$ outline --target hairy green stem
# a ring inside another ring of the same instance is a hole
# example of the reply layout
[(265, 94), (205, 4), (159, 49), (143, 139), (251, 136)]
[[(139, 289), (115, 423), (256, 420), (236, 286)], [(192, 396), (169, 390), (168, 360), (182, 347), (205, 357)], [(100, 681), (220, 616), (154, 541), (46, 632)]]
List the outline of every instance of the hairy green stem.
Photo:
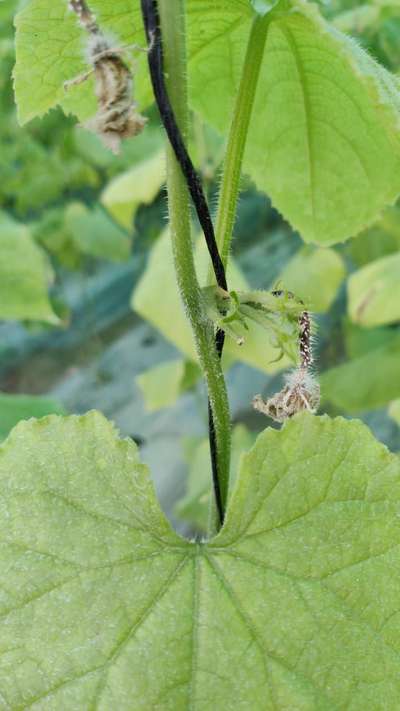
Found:
[(241, 79), (233, 113), (233, 117), (228, 139), (219, 199), (216, 229), (216, 238), (219, 251), (226, 269), (236, 214), (243, 157), (255, 96), (266, 41), (269, 17), (257, 15), (253, 21), (248, 41)]
[[(217, 449), (218, 475), (223, 509), (225, 512), (229, 483), (230, 451), (230, 415), (226, 387), (219, 359), (216, 351), (213, 326), (206, 316), (194, 263), (188, 192), (184, 178), (171, 146), (167, 145), (167, 182), (169, 201), (169, 214), (175, 269), (182, 300), (192, 328), (199, 360), (205, 377), (213, 415)], [(159, 9), (162, 33), (167, 85), (170, 99), (182, 135), (187, 138), (188, 116), (186, 72), (185, 31), (183, 0), (159, 0)]]

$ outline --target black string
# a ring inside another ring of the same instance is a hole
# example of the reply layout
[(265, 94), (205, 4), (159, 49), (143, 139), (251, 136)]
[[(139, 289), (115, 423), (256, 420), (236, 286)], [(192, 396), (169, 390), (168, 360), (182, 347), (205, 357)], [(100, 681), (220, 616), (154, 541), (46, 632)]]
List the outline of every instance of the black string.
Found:
[[(164, 64), (162, 40), (157, 0), (141, 0), (142, 12), (146, 34), (149, 47), (148, 58), (149, 67), (154, 94), (162, 122), (185, 179), (203, 231), (218, 286), (227, 291), (227, 284), (224, 266), (217, 245), (212, 221), (201, 183), (187, 150), (176, 120), (165, 83), (164, 74)], [(212, 410), (210, 400), (208, 404), (210, 449), (213, 481), (217, 510), (221, 525), (224, 520), (224, 510), (218, 473), (217, 444)], [(224, 347), (225, 333), (219, 329), (216, 333), (216, 350), (220, 358)]]

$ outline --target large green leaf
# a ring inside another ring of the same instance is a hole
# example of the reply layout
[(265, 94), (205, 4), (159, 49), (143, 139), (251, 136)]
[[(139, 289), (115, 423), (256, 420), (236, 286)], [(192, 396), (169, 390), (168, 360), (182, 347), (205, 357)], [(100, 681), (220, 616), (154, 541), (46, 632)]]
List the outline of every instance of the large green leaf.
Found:
[(376, 326), (400, 320), (400, 252), (374, 261), (352, 274), (348, 281), (348, 310), (350, 318), (355, 322), (367, 327)]
[(48, 286), (52, 278), (52, 272), (45, 255), (32, 238), (28, 228), (11, 220), (4, 214), (0, 213), (0, 319), (9, 320), (31, 320), (42, 321), (57, 325), (60, 321), (52, 309), (48, 296)]
[[(355, 43), (323, 20), (315, 6), (302, 0), (281, 0), (276, 9), (263, 20), (270, 23), (246, 150), (245, 167), (261, 189), (266, 190), (277, 207), (307, 241), (329, 244), (346, 239), (375, 221), (384, 206), (393, 202), (400, 192), (400, 81), (376, 63)], [(24, 122), (58, 104), (84, 118), (95, 112), (92, 82), (76, 85), (65, 95), (62, 83), (87, 69), (82, 48), (84, 35), (64, 0), (32, 0), (17, 17), (17, 59), (15, 79), (20, 118)], [(255, 6), (247, 0), (187, 0), (187, 8), (190, 102), (204, 118), (224, 134), (228, 130)], [(92, 5), (104, 29), (114, 32), (117, 44), (144, 43), (138, 0), (127, 1), (93, 0)], [(136, 82), (138, 103), (143, 106), (151, 97), (144, 57), (139, 57)]]
[(184, 541), (171, 531), (156, 501), (147, 468), (139, 463), (135, 444), (117, 439), (112, 427), (96, 412), (82, 417), (54, 418), (18, 425), (0, 452), (0, 565), (2, 584), (0, 600), (0, 709), (15, 709), (129, 711), (168, 710), (287, 711), (291, 709), (395, 709), (400, 695), (399, 665), (400, 517), (400, 464), (361, 423), (301, 415), (280, 431), (266, 430), (242, 463), (223, 532), (208, 544)]
[(392, 400), (400, 396), (400, 336), (394, 336), (379, 347), (371, 350), (357, 358), (330, 369), (323, 373), (320, 379), (321, 387), (321, 395), (324, 400), (328, 400), (346, 412), (355, 413), (384, 406)]

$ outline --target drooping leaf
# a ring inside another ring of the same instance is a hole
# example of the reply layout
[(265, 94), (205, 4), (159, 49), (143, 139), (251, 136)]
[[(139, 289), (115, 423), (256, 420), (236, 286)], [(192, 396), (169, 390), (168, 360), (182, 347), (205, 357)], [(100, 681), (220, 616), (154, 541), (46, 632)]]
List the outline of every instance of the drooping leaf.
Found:
[(370, 263), (361, 269), (353, 273), (348, 280), (348, 313), (353, 322), (369, 327), (390, 323), (400, 320), (400, 252), (380, 259)]
[(333, 403), (338, 407), (349, 413), (355, 413), (384, 406), (392, 400), (400, 396), (400, 337), (395, 335), (380, 347), (369, 351), (366, 354), (330, 369), (322, 374), (320, 379), (321, 387), (321, 397)]
[[(150, 322), (190, 360), (197, 362), (197, 357), (189, 323), (184, 312), (175, 278), (172, 253), (169, 234), (167, 230), (159, 239), (152, 250), (147, 267), (132, 296), (132, 308)], [(231, 339), (227, 340), (225, 348), (228, 361), (239, 360), (268, 373), (273, 373), (285, 367), (288, 363), (286, 358), (276, 362), (279, 351), (271, 345), (268, 335), (262, 327), (254, 323), (249, 323), (249, 329), (243, 333), (244, 341), (243, 345), (239, 345)], [(209, 258), (203, 241), (199, 241), (196, 250), (196, 265), (200, 283), (206, 284)], [(248, 291), (248, 285), (235, 263), (231, 259), (228, 269), (228, 282), (231, 288), (243, 291)], [(171, 314), (173, 314), (173, 329), (171, 329)]]
[(39, 418), (49, 414), (65, 414), (65, 411), (61, 404), (50, 398), (40, 396), (28, 395), (0, 393), (0, 440), (4, 439), (15, 425), (21, 420), (32, 418)]
[(0, 213), (0, 319), (7, 320), (28, 320), (43, 321), (52, 324), (58, 324), (59, 320), (52, 308), (48, 296), (48, 286), (52, 279), (52, 272), (45, 255), (35, 243), (27, 227), (13, 221), (4, 213)]
[(75, 245), (82, 253), (101, 258), (119, 262), (127, 260), (130, 254), (131, 244), (129, 237), (107, 214), (99, 205), (90, 211), (83, 203), (76, 202), (69, 204), (65, 212), (65, 224)]
[(139, 463), (136, 446), (130, 441), (120, 441), (101, 415), (93, 413), (83, 417), (54, 418), (18, 425), (0, 452), (0, 567), (2, 583), (0, 602), (0, 702), (3, 708), (82, 709), (145, 711), (152, 708), (242, 711), (285, 711), (292, 709), (364, 709), (395, 708), (400, 694), (398, 667), (399, 643), (400, 535), (400, 464), (361, 423), (302, 415), (295, 418), (281, 431), (266, 430), (242, 463), (223, 532), (208, 544), (184, 541), (170, 530), (156, 501), (147, 468)]
[(293, 292), (298, 298), (302, 299), (310, 310), (314, 312), (324, 312), (328, 310), (336, 296), (339, 287), (345, 275), (343, 260), (338, 253), (331, 249), (316, 249), (305, 247), (298, 252), (289, 262), (281, 273), (279, 279), (283, 286)]
[(165, 165), (164, 152), (160, 151), (153, 156), (135, 165), (129, 170), (113, 179), (106, 187), (101, 196), (101, 201), (116, 221), (126, 228), (131, 229), (135, 213), (140, 204), (149, 204), (155, 199), (165, 181)]

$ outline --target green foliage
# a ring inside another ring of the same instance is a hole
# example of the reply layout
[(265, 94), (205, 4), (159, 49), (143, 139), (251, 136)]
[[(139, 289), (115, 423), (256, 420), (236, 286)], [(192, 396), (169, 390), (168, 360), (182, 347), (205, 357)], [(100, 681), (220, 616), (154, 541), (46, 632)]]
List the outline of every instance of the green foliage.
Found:
[(387, 405), (390, 401), (400, 396), (400, 334), (395, 334), (382, 345), (367, 352), (359, 357), (325, 371), (320, 378), (322, 398), (331, 402), (346, 412), (355, 413)]
[(125, 231), (120, 228), (107, 214), (105, 210), (98, 206), (93, 210), (89, 210), (83, 203), (73, 202), (68, 205), (65, 214), (65, 224), (78, 251), (96, 257), (113, 261), (124, 261), (129, 258), (131, 247), (130, 240)]
[(140, 204), (149, 204), (155, 199), (165, 181), (165, 166), (164, 151), (159, 151), (155, 155), (136, 164), (130, 169), (114, 178), (106, 187), (101, 196), (101, 201), (118, 223), (129, 229), (132, 225), (135, 214)]
[(170, 709), (240, 709), (345, 708), (350, 702), (354, 709), (379, 708), (383, 698), (387, 708), (395, 708), (400, 692), (398, 673), (399, 505), (400, 461), (375, 440), (361, 423), (302, 415), (295, 418), (280, 432), (266, 430), (242, 462), (223, 531), (206, 545), (184, 541), (172, 532), (156, 501), (147, 469), (139, 461), (134, 443), (118, 440), (111, 426), (97, 413), (82, 417), (54, 418), (18, 425), (0, 453), (1, 520), (1, 562), (5, 583), (0, 601), (1, 615), (0, 699), (4, 709), (38, 705), (44, 709), (149, 709), (161, 705)]
[(173, 405), (179, 396), (184, 392), (195, 385), (197, 381), (201, 376), (201, 372), (198, 366), (193, 362), (181, 359), (177, 359), (160, 364), (144, 372), (135, 379), (142, 392), (145, 402), (146, 409), (151, 412)]
[(26, 227), (11, 220), (5, 214), (0, 213), (0, 318), (4, 320), (14, 320), (21, 319), (41, 321), (56, 325), (59, 321), (51, 306), (48, 296), (48, 286), (52, 279), (52, 272), (44, 254), (39, 247), (35, 244), (29, 231)]
[[(22, 124), (36, 116), (41, 116), (59, 103), (67, 113), (71, 111), (78, 114), (82, 121), (95, 113), (96, 103), (93, 88), (93, 80), (89, 79), (86, 84), (80, 84), (70, 87), (68, 93), (64, 88), (64, 82), (72, 80), (87, 71), (83, 49), (87, 40), (85, 33), (78, 25), (76, 17), (68, 8), (68, 4), (62, 0), (33, 0), (16, 16), (17, 42), (17, 51), (18, 57), (14, 75), (18, 102), (19, 119)], [(117, 4), (104, 0), (95, 0), (90, 6), (101, 18), (102, 26), (114, 35), (122, 45), (128, 45), (136, 38), (138, 30), (142, 25), (139, 10), (139, 4), (131, 10), (132, 3), (125, 2)], [(142, 46), (144, 43), (143, 32), (140, 31)]]
[[(327, 245), (346, 239), (375, 221), (384, 206), (394, 201), (400, 192), (400, 142), (398, 137), (400, 102), (399, 81), (371, 59), (358, 45), (325, 22), (314, 7), (303, 0), (281, 0), (264, 19), (269, 25), (262, 69), (247, 144), (245, 167), (261, 189), (266, 190), (278, 208), (300, 232), (305, 240)], [(17, 58), (15, 81), (21, 121), (26, 121), (58, 104), (84, 118), (94, 113), (93, 86), (90, 82), (73, 87), (66, 96), (62, 83), (85, 71), (82, 47), (82, 32), (63, 0), (33, 0), (17, 17)], [(233, 100), (238, 88), (242, 60), (254, 10), (248, 0), (233, 0), (229, 5), (223, 0), (210, 4), (208, 0), (190, 0), (187, 5), (189, 69), (192, 106), (208, 121), (224, 134), (230, 124)], [(113, 4), (106, 0), (95, 0), (92, 4), (104, 29), (112, 31), (120, 44), (144, 43), (138, 1)], [(143, 56), (139, 61), (137, 86), (139, 103), (144, 106), (150, 95)]]
[(297, 297), (302, 299), (310, 310), (314, 312), (326, 312), (332, 304), (345, 275), (343, 260), (338, 253), (331, 249), (319, 249), (304, 247), (286, 265), (280, 275), (279, 280), (285, 288), (291, 290)]
[[(248, 140), (245, 166), (260, 188), (265, 189), (281, 212), (300, 232), (304, 239), (327, 244), (343, 240), (374, 220), (382, 207), (395, 199), (400, 187), (397, 183), (399, 152), (398, 134), (399, 106), (398, 82), (369, 59), (356, 45), (323, 22), (311, 5), (303, 2), (287, 3), (293, 11), (272, 16)], [(223, 132), (229, 125), (243, 49), (243, 37), (248, 31), (248, 18), (242, 2), (230, 3), (232, 16), (223, 16), (225, 3), (213, 3), (212, 13), (208, 3), (196, 3), (198, 10), (187, 17), (197, 31), (200, 13), (204, 12), (204, 31), (198, 35), (195, 58), (190, 64), (193, 104)], [(352, 199), (348, 199), (350, 188)]]
[(400, 266), (400, 252), (399, 252), (370, 263), (350, 276), (348, 283), (348, 309), (350, 318), (355, 322), (367, 327), (376, 326), (393, 322), (400, 320), (400, 284), (399, 280)]
[(64, 408), (56, 401), (52, 399), (39, 396), (27, 395), (20, 395), (0, 393), (0, 440), (4, 439), (19, 421), (31, 418), (39, 418), (49, 414), (65, 414)]
[(388, 409), (388, 413), (391, 418), (400, 426), (400, 398), (399, 398), (390, 403), (390, 405)]

